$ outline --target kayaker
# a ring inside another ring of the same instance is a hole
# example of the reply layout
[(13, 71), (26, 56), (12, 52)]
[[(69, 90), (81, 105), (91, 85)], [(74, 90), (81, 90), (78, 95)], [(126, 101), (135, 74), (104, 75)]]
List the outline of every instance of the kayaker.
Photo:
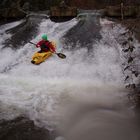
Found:
[(55, 48), (52, 44), (48, 39), (47, 35), (45, 34), (43, 35), (42, 36), (42, 40), (37, 43), (36, 45), (37, 49), (39, 46), (41, 50), (38, 52), (42, 53), (40, 52), (46, 52), (50, 51), (54, 53), (56, 52), (55, 49)]

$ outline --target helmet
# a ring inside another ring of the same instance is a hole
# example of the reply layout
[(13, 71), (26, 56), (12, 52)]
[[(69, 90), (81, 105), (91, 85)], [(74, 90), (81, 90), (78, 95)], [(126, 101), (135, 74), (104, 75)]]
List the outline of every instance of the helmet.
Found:
[(44, 34), (43, 36), (42, 34), (42, 39), (46, 41), (48, 40), (48, 38), (46, 34)]

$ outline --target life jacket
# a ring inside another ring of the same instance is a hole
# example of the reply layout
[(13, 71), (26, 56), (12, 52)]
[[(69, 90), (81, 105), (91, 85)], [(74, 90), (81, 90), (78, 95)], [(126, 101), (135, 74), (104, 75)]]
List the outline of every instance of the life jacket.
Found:
[(41, 44), (40, 49), (41, 47), (41, 51), (45, 51), (46, 52), (50, 50), (50, 46), (49, 48), (50, 42), (49, 41), (45, 41)]

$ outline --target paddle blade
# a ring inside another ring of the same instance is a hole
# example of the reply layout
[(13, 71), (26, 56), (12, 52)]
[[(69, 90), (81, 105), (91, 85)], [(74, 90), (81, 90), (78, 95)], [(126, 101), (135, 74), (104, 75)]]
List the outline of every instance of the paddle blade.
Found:
[(61, 53), (56, 53), (58, 57), (59, 57), (63, 59), (67, 58), (65, 57), (67, 56)]

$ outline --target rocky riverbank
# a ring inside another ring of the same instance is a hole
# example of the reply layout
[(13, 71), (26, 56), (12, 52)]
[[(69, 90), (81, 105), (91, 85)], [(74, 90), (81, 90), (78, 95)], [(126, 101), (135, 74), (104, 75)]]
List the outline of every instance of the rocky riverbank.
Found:
[[(127, 80), (134, 75), (138, 79), (137, 81), (137, 85), (135, 82), (127, 87), (133, 89), (133, 93), (131, 94), (130, 95), (130, 99), (133, 100), (134, 104), (136, 105), (136, 109), (140, 110), (140, 76), (139, 78), (140, 74), (140, 68), (138, 62), (139, 64), (140, 56), (140, 46), (135, 46), (138, 45), (140, 42), (140, 29), (139, 27), (140, 23), (140, 19), (138, 18), (134, 18), (136, 19), (126, 19), (120, 22), (123, 26), (127, 28), (128, 32), (125, 34), (124, 32), (124, 35), (129, 34), (127, 41), (124, 42), (124, 44), (121, 44), (125, 47), (124, 51), (127, 55), (128, 57), (129, 55), (128, 60), (129, 64), (125, 67), (124, 71), (128, 69), (131, 70), (131, 74), (129, 75), (127, 75), (126, 80)], [(135, 40), (136, 42), (135, 38), (136, 38), (138, 42), (136, 45)], [(131, 80), (134, 81), (134, 79)]]

